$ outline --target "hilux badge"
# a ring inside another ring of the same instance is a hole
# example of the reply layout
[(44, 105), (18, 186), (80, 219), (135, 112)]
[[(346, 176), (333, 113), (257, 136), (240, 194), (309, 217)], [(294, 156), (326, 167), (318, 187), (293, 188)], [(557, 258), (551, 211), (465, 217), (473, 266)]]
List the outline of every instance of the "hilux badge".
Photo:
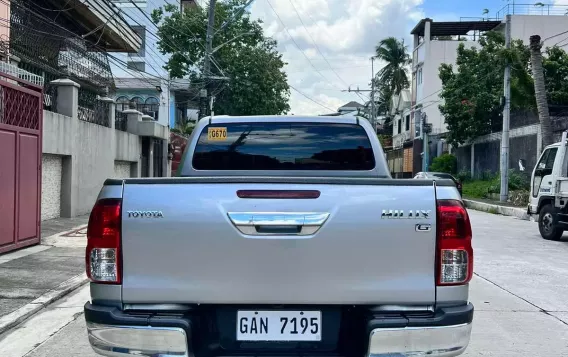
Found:
[(127, 211), (128, 217), (137, 218), (163, 218), (163, 214), (162, 211), (148, 211), (145, 210), (141, 211)]
[(409, 211), (401, 210), (382, 210), (381, 219), (429, 219), (430, 217), (431, 210), (407, 210)]

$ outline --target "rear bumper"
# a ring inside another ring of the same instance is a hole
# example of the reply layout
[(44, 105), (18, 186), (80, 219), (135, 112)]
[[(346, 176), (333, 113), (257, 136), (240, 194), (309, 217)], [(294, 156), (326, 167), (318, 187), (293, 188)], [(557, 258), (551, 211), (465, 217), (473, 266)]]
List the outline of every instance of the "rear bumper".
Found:
[[(352, 339), (359, 345), (347, 349), (362, 352), (353, 354), (357, 356), (365, 355), (369, 357), (390, 356), (456, 356), (464, 352), (469, 342), (473, 316), (473, 305), (469, 304), (463, 306), (439, 309), (433, 314), (412, 316), (401, 314), (369, 312), (360, 326), (362, 329), (354, 328), (359, 335)], [(107, 356), (115, 357), (132, 355), (157, 357), (162, 356), (190, 356), (201, 357), (202, 346), (192, 345), (204, 334), (193, 327), (199, 325), (186, 315), (131, 314), (122, 312), (118, 308), (98, 306), (87, 303), (84, 308), (90, 344), (97, 353)], [(338, 350), (316, 352), (310, 353), (315, 357), (331, 356), (342, 357), (351, 357), (351, 355)], [(223, 353), (205, 354), (209, 356), (226, 356), (252, 355), (244, 351), (223, 351)], [(260, 357), (267, 355), (275, 355), (271, 351), (255, 350), (253, 356)], [(287, 351), (286, 356), (305, 355), (305, 351), (292, 351)]]
[(370, 336), (369, 349), (367, 356), (394, 356), (398, 355), (423, 356), (443, 356), (447, 357), (460, 355), (464, 352), (469, 343), (471, 331), (471, 323), (458, 325), (438, 327), (415, 327), (373, 330)]

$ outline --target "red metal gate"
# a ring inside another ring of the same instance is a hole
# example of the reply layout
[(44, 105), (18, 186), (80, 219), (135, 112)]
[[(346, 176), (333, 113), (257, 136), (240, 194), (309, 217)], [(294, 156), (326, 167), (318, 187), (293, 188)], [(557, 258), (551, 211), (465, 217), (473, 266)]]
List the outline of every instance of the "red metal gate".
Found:
[(39, 243), (41, 238), (41, 170), (43, 105), (41, 88), (30, 83), (0, 72), (0, 253)]

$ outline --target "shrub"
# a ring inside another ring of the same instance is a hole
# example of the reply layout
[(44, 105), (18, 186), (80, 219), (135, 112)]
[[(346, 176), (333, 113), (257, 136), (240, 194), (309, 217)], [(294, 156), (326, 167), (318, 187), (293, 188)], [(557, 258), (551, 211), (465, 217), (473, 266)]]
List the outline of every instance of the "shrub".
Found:
[(430, 171), (437, 172), (442, 172), (450, 174), (455, 174), (457, 165), (457, 160), (455, 156), (447, 153), (435, 158), (430, 166)]
[(460, 171), (457, 175), (458, 180), (459, 180), (462, 182), (467, 182), (471, 181), (472, 178), (469, 171), (462, 170), (464, 171)]

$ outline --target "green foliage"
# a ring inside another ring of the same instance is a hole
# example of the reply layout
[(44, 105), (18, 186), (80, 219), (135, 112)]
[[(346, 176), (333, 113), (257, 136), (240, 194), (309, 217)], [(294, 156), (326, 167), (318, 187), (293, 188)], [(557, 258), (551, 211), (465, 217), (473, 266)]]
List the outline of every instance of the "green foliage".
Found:
[[(439, 106), (448, 127), (448, 140), (452, 145), (462, 144), (479, 136), (489, 133), (491, 129), (491, 123), (502, 123), (503, 72), (506, 64), (511, 63), (511, 110), (534, 110), (536, 106), (534, 94), (534, 85), (530, 71), (530, 49), (519, 40), (512, 41), (511, 49), (506, 50), (503, 33), (497, 32), (489, 32), (480, 38), (480, 48), (466, 48), (462, 43), (458, 48), (457, 60), (455, 65), (442, 64), (439, 69), (439, 75), (442, 82), (442, 91), (440, 96), (445, 102)], [(551, 105), (568, 105), (568, 54), (559, 47), (546, 48), (543, 64), (548, 101)]]
[(462, 182), (468, 182), (472, 180), (471, 175), (469, 171), (460, 171), (456, 176), (456, 178)]
[[(494, 174), (488, 172), (482, 173), (482, 178), (478, 180), (464, 180), (463, 187), (463, 192), (464, 196), (474, 198), (488, 198), (492, 194), (500, 194), (500, 173)], [(511, 193), (515, 191), (524, 192), (528, 191), (530, 187), (530, 178), (525, 174), (511, 169), (509, 172), (509, 181), (508, 186)]]
[(489, 188), (491, 185), (490, 181), (477, 180), (475, 181), (464, 182), (462, 186), (462, 192), (465, 197), (476, 198), (487, 198), (489, 193)]
[[(213, 47), (222, 46), (214, 52), (210, 75), (230, 77), (225, 81), (212, 80), (210, 87), (216, 95), (215, 114), (222, 115), (282, 114), (289, 111), (289, 99), (290, 93), (286, 74), (283, 69), (286, 64), (276, 49), (277, 42), (264, 36), (261, 20), (252, 20), (246, 11), (241, 16), (237, 16), (221, 31), (215, 33)], [(175, 4), (168, 4), (153, 11), (152, 18), (158, 29), (159, 40), (157, 44), (159, 51), (170, 56), (164, 68), (168, 71), (172, 78), (181, 78), (188, 77), (197, 86), (196, 90), (204, 87), (204, 79), (202, 71), (205, 54), (205, 43), (208, 18), (207, 9), (197, 6), (188, 8), (182, 13)], [(214, 29), (219, 29), (223, 23), (232, 18), (245, 4), (247, 0), (226, 0), (216, 4)]]
[(184, 127), (178, 128), (174, 128), (170, 129), (170, 131), (175, 133), (183, 135), (187, 137), (189, 137), (192, 133), (195, 127), (196, 126), (192, 123), (188, 123), (183, 126)]
[(546, 83), (545, 83), (547, 94), (549, 104), (560, 105), (564, 105), (568, 103), (568, 81), (565, 80), (568, 78), (568, 54), (562, 49), (558, 47), (546, 48), (544, 60), (543, 61), (543, 66)]
[(407, 47), (404, 43), (404, 39), (399, 41), (396, 37), (389, 37), (380, 41), (376, 49), (376, 54), (377, 58), (386, 62), (386, 64), (378, 73), (378, 77), (381, 84), (385, 86), (394, 93), (397, 93), (404, 89), (409, 87), (408, 70), (408, 66), (411, 62)]
[(435, 172), (442, 172), (450, 174), (454, 174), (456, 172), (457, 164), (457, 158), (453, 155), (447, 153), (435, 158), (430, 166), (430, 171)]
[(394, 37), (389, 37), (380, 41), (375, 50), (377, 58), (387, 63), (375, 76), (374, 80), (378, 95), (377, 100), (380, 103), (378, 109), (378, 113), (387, 113), (389, 108), (391, 97), (402, 90), (408, 88), (410, 83), (408, 76), (408, 67), (411, 62), (410, 56), (408, 52), (408, 46), (404, 45), (404, 40), (399, 40)]
[(498, 32), (489, 32), (479, 39), (480, 48), (466, 48), (464, 44), (459, 44), (456, 65), (442, 64), (439, 69), (439, 73), (443, 88), (440, 96), (445, 102), (439, 106), (448, 127), (448, 141), (453, 145), (463, 144), (467, 141), (490, 132), (492, 121), (501, 121), (501, 100), (503, 93), (503, 74), (505, 66), (508, 60), (512, 65), (511, 77), (512, 109), (533, 108), (535, 104), (533, 83), (529, 71), (528, 63), (530, 56), (528, 48), (519, 41), (513, 41), (510, 51), (504, 48), (504, 36)]
[(386, 147), (392, 146), (392, 135), (384, 134), (377, 134), (378, 138), (383, 149)]

